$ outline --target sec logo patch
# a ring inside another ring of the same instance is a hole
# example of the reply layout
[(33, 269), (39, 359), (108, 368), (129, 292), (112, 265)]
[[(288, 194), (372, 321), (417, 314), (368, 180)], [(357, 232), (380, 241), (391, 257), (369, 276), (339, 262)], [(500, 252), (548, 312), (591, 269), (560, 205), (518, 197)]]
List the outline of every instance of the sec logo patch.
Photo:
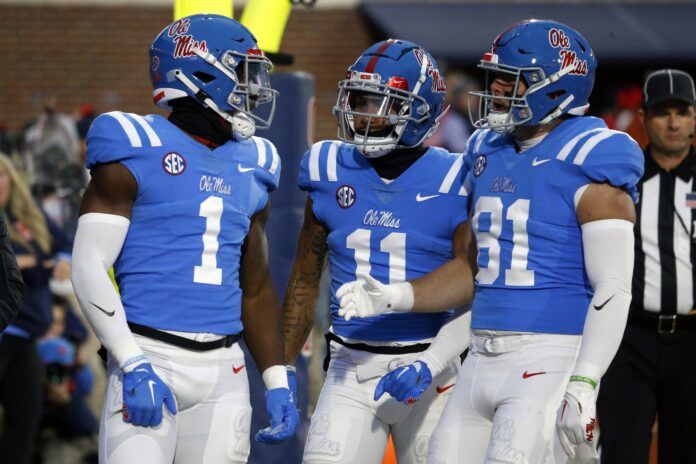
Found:
[(476, 177), (480, 176), (483, 172), (485, 169), (487, 165), (487, 160), (486, 155), (482, 154), (475, 159), (474, 168), (474, 173)]
[(166, 154), (163, 158), (162, 163), (163, 168), (169, 175), (177, 176), (183, 173), (186, 168), (186, 162), (184, 158), (179, 154), (175, 152), (171, 152)]
[(336, 199), (339, 205), (340, 206), (345, 209), (351, 207), (354, 203), (356, 199), (356, 195), (355, 191), (352, 187), (347, 185), (343, 185), (337, 189), (336, 194)]

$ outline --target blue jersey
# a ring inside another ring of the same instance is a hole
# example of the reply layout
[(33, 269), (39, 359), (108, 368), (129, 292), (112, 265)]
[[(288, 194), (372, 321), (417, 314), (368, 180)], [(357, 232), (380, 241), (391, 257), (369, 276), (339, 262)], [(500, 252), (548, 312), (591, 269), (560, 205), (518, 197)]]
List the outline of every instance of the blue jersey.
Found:
[(581, 231), (575, 211), (578, 188), (591, 183), (605, 183), (624, 189), (636, 201), (636, 185), (643, 172), (643, 155), (638, 145), (627, 134), (608, 129), (602, 120), (591, 117), (573, 117), (561, 123), (537, 145), (521, 153), (517, 152), (511, 136), (499, 135), (487, 130), (479, 130), (471, 136), (468, 151), (474, 165), (466, 181), (472, 207), (472, 226), (478, 246), (478, 270), (472, 317), (472, 328), (540, 333), (581, 334), (592, 292), (585, 272)]
[(100, 116), (94, 122), (87, 136), (87, 167), (91, 168), (99, 164), (117, 162), (125, 166), (137, 181), (138, 189), (133, 206), (130, 227), (120, 255), (113, 267), (128, 321), (164, 330), (232, 334), (242, 332), (239, 269), (242, 246), (249, 229), (251, 217), (265, 207), (269, 191), (277, 188), (280, 172), (280, 161), (274, 146), (267, 140), (255, 137), (244, 142), (230, 141), (213, 151), (200, 144), (161, 116), (143, 116), (113, 111)]
[(431, 148), (401, 175), (390, 183), (383, 181), (365, 157), (352, 145), (334, 141), (316, 143), (303, 157), (300, 173), (300, 188), (307, 191), (313, 202), (313, 214), (329, 229), (328, 244), (332, 294), (331, 305), (334, 332), (340, 335), (356, 339), (382, 341), (407, 341), (434, 337), (450, 313), (423, 314), (413, 313), (389, 314), (366, 319), (355, 318), (347, 322), (337, 315), (338, 305), (334, 294), (342, 284), (359, 279), (367, 274), (384, 283), (397, 283), (414, 279), (432, 271), (452, 258), (452, 238), (456, 228), (467, 219), (468, 200), (463, 186), (466, 175), (464, 157), (438, 148)]

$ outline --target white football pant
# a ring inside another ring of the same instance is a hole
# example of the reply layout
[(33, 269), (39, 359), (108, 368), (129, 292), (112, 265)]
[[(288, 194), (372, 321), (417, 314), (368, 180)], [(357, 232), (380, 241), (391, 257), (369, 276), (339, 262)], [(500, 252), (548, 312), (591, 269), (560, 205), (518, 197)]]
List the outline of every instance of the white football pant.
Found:
[(390, 433), (393, 440), (399, 464), (425, 463), (429, 438), (452, 391), (459, 366), (459, 359), (452, 360), (444, 371), (434, 378), (431, 385), (413, 405), (406, 405), (399, 402), (386, 393), (377, 401), (373, 400), (375, 389), (381, 377), (397, 367), (409, 364), (416, 360), (420, 354), (395, 355), (375, 354), (347, 348), (334, 342), (330, 346), (332, 357), (325, 381), (311, 422), (304, 450), (303, 462), (307, 464), (351, 463), (364, 464), (381, 464)]
[(478, 331), (472, 334), (470, 350), (460, 370), (456, 386), (430, 441), (428, 459), (428, 464), (566, 464), (568, 460), (558, 441), (555, 428), (556, 414), (578, 355), (581, 336), (543, 334), (489, 333)]
[(243, 352), (237, 343), (231, 347), (202, 352), (187, 350), (135, 334), (136, 341), (147, 356), (157, 374), (172, 390), (177, 404), (177, 414), (173, 417), (165, 407), (162, 424), (154, 428), (134, 426), (124, 422), (122, 416), (122, 372), (110, 356), (106, 372), (108, 376), (99, 434), (99, 464), (133, 464), (137, 463), (160, 464), (213, 464), (246, 463), (249, 456), (251, 412), (248, 382)]

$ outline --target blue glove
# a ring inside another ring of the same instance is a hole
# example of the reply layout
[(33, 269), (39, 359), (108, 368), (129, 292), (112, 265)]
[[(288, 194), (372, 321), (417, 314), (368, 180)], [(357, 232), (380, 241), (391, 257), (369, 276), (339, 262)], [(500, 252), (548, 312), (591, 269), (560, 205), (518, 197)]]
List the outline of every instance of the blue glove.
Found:
[(291, 399), (293, 403), (297, 404), (297, 382), (296, 371), (294, 366), (287, 366), (287, 373), (289, 388), (291, 396)]
[(395, 369), (382, 377), (376, 388), (374, 395), (374, 400), (377, 401), (386, 392), (399, 401), (409, 405), (418, 400), (420, 396), (430, 385), (432, 381), (431, 371), (425, 362), (417, 361), (412, 364)]
[(133, 371), (123, 373), (123, 420), (136, 426), (155, 427), (159, 425), (163, 418), (163, 402), (171, 414), (176, 414), (176, 404), (170, 389), (155, 373), (150, 363), (145, 362), (137, 365)]
[(260, 443), (273, 444), (278, 444), (288, 439), (293, 436), (300, 422), (299, 414), (295, 404), (295, 396), (297, 385), (296, 378), (293, 371), (288, 371), (288, 382), (291, 389), (279, 388), (269, 390), (266, 395), (266, 408), (271, 420), (271, 426), (260, 430), (256, 435), (255, 440)]

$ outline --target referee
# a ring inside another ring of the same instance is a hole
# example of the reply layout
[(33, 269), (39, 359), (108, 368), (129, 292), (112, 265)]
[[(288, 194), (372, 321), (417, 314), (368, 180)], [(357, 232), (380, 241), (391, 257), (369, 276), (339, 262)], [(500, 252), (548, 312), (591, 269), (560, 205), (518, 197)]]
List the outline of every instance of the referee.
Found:
[(657, 415), (659, 429), (658, 448), (659, 464), (696, 464), (696, 277), (694, 264), (696, 260), (696, 152), (692, 146), (692, 137), (696, 128), (695, 100), (696, 94), (691, 76), (683, 71), (664, 69), (649, 74), (644, 85), (644, 104), (638, 115), (647, 130), (650, 144), (645, 151), (645, 173), (639, 184), (640, 200), (636, 206), (637, 218), (635, 229), (635, 262), (632, 291), (633, 297), (627, 326), (621, 346), (602, 382), (598, 400), (598, 414), (602, 464), (648, 464), (652, 429)]

